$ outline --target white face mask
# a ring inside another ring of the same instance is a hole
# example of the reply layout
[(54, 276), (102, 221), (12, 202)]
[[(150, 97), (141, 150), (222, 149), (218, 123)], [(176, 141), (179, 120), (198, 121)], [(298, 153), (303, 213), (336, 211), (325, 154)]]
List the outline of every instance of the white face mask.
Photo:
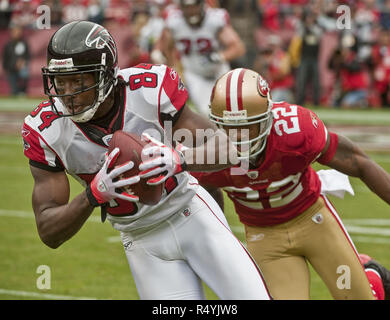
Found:
[[(100, 95), (94, 105), (89, 106), (85, 107), (85, 111), (83, 111), (77, 114), (69, 116), (71, 120), (78, 123), (82, 123), (90, 121), (92, 119), (99, 107), (106, 99), (113, 89), (114, 85), (113, 83), (110, 88), (105, 95)], [(62, 109), (64, 115), (69, 115), (69, 113), (67, 109), (61, 100), (62, 99), (58, 99), (61, 105), (61, 109)]]
[(259, 124), (259, 135), (253, 139), (249, 139), (248, 135), (245, 136), (246, 140), (234, 141), (234, 137), (229, 137), (232, 139), (232, 143), (237, 146), (241, 146), (240, 151), (238, 151), (239, 159), (244, 159), (253, 158), (260, 154), (264, 150), (266, 146), (267, 138), (271, 130), (273, 121), (273, 115), (271, 110), (272, 106), (272, 102), (270, 99), (270, 105), (267, 112), (261, 115), (257, 116), (247, 117), (245, 115), (245, 120), (232, 120), (232, 118), (228, 119), (225, 117), (220, 117), (210, 114), (210, 120), (216, 124), (217, 126), (226, 128), (229, 127), (233, 128), (238, 125), (248, 125)]
[(260, 126), (260, 132), (258, 136), (252, 139), (243, 140), (237, 141), (232, 140), (233, 144), (240, 147), (238, 151), (238, 159), (242, 160), (247, 159), (252, 159), (259, 155), (266, 147), (267, 139), (271, 129), (271, 124), (273, 120), (272, 116), (265, 121), (259, 124)]
[(91, 120), (96, 112), (100, 104), (96, 103), (95, 106), (89, 109), (84, 112), (70, 117), (70, 119), (74, 121), (74, 122), (81, 123), (87, 122)]

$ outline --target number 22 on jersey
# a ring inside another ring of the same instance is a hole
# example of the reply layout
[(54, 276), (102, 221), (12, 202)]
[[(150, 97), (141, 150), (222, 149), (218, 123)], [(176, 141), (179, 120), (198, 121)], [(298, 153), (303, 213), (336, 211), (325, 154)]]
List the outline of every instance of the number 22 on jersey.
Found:
[[(290, 107), (289, 105), (290, 111), (287, 111), (286, 108), (278, 107), (280, 108), (274, 108), (272, 111), (275, 119), (278, 119), (274, 124), (274, 128), (276, 133), (280, 136), (284, 134), (282, 133), (290, 134), (300, 132), (299, 122), (297, 110), (297, 106), (295, 105), (291, 105)], [(284, 117), (281, 119), (278, 118)]]

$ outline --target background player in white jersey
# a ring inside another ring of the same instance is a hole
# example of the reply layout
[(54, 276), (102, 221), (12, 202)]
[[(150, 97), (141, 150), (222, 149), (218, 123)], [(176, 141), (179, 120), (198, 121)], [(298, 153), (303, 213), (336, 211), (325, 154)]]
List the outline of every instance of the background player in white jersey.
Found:
[[(166, 27), (151, 56), (155, 63), (165, 62), (170, 66), (181, 64), (184, 83), (188, 89), (190, 98), (200, 113), (207, 115), (209, 100), (214, 83), (219, 77), (230, 69), (229, 62), (240, 57), (245, 54), (245, 46), (236, 32), (231, 25), (229, 15), (225, 9), (207, 7), (203, 0), (180, 0), (180, 8), (169, 12), (165, 22)], [(161, 59), (164, 54), (166, 60)], [(175, 68), (180, 72), (180, 68)]]
[[(270, 299), (258, 268), (241, 244), (230, 231), (222, 212), (212, 198), (185, 169), (185, 163), (192, 170), (224, 168), (230, 164), (198, 165), (192, 159), (199, 151), (218, 137), (224, 139), (225, 135), (219, 130), (205, 143), (181, 153), (172, 147), (163, 144), (145, 149), (158, 151), (157, 163), (143, 162), (142, 171), (154, 168), (160, 173), (159, 183), (165, 183), (165, 189), (160, 202), (154, 207), (138, 203), (138, 197), (124, 192), (121, 187), (139, 182), (140, 176), (117, 179), (134, 165), (131, 161), (108, 172), (120, 150), (116, 149), (106, 156), (108, 142), (114, 131), (121, 130), (141, 134), (146, 131), (157, 136), (172, 128), (173, 135), (179, 129), (213, 128), (212, 124), (186, 107), (187, 93), (176, 72), (166, 66), (143, 65), (118, 71), (116, 45), (108, 31), (100, 25), (85, 21), (67, 23), (52, 36), (48, 46), (48, 66), (43, 69), (45, 94), (49, 96), (49, 101), (40, 104), (25, 120), (23, 127), (24, 153), (30, 160), (30, 167), (34, 182), (32, 201), (39, 235), (44, 243), (52, 248), (56, 248), (76, 234), (91, 214), (95, 207), (103, 206), (113, 227), (121, 232), (126, 254), (141, 299), (203, 299), (204, 295), (200, 278), (222, 299)], [(66, 173), (72, 175), (87, 188), (70, 201), (70, 187)], [(230, 146), (229, 151), (234, 152), (234, 147)]]

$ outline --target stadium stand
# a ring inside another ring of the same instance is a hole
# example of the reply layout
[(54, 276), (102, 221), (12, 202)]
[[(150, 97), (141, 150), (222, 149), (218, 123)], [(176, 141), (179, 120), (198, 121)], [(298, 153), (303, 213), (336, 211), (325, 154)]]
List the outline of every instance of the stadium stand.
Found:
[[(346, 1), (326, 0), (249, 0), (245, 1), (237, 0), (208, 0), (209, 5), (226, 7), (231, 15), (232, 23), (241, 35), (247, 46), (246, 61), (240, 60), (234, 66), (252, 67), (254, 58), (259, 51), (263, 50), (269, 36), (276, 35), (281, 39), (284, 49), (289, 52), (293, 67), (292, 72), (296, 80), (295, 73), (299, 63), (299, 57), (293, 56), (291, 49), (302, 25), (302, 13), (314, 15), (322, 29), (320, 48), (318, 60), (321, 94), (320, 105), (337, 106), (336, 97), (337, 72), (329, 67), (330, 60), (342, 42), (342, 36), (349, 32), (355, 37), (353, 48), (370, 80), (367, 92), (368, 105), (374, 107), (389, 105), (390, 97), (390, 36), (385, 36), (390, 34), (390, 0), (350, 0)], [(103, 15), (99, 17), (117, 40), (119, 55), (122, 59), (119, 63), (121, 67), (126, 67), (131, 58), (129, 52), (137, 46), (137, 39), (133, 36), (132, 27), (138, 13), (145, 13), (156, 3), (173, 6), (174, 0), (15, 0), (8, 0), (11, 12), (10, 24), (15, 19), (15, 15), (21, 15), (20, 3), (28, 3), (31, 9), (41, 4), (56, 5), (56, 9), (76, 4), (81, 5), (88, 9), (90, 3), (95, 6), (93, 11), (89, 16), (96, 18), (96, 5), (100, 5)], [(25, 35), (31, 48), (30, 78), (27, 95), (32, 96), (42, 96), (41, 68), (45, 62), (45, 51), (48, 40), (58, 25), (54, 25), (48, 30), (38, 30), (32, 25), (26, 22)], [(352, 30), (341, 30), (333, 27), (340, 14), (336, 10), (342, 3), (352, 10)], [(9, 94), (9, 87), (3, 69), (0, 75), (0, 95), (4, 96)], [(0, 32), (0, 51), (9, 39), (9, 29), (4, 27)], [(0, 17), (1, 27), (6, 23), (6, 12), (2, 11)], [(143, 62), (148, 56), (141, 53)], [(311, 103), (309, 94), (307, 103)], [(384, 33), (382, 37), (377, 36)]]

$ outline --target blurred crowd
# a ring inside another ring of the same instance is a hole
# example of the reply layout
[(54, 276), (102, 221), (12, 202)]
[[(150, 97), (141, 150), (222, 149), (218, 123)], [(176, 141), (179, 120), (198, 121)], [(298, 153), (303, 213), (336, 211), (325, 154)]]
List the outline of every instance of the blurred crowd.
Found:
[[(273, 100), (294, 101), (299, 104), (325, 105), (344, 108), (355, 107), (360, 108), (390, 106), (390, 0), (351, 0), (347, 1), (321, 0), (206, 0), (209, 6), (219, 6), (227, 8), (231, 16), (247, 14), (244, 10), (246, 3), (256, 20), (253, 41), (246, 46), (253, 46), (256, 53), (249, 66), (263, 75), (271, 84)], [(164, 25), (164, 18), (171, 8), (175, 7), (175, 0), (0, 0), (0, 29), (10, 30), (10, 40), (2, 49), (3, 69), (7, 74), (13, 95), (26, 92), (27, 66), (30, 59), (28, 41), (23, 38), (23, 29), (37, 29), (38, 6), (46, 5), (50, 8), (50, 21), (52, 29), (74, 20), (89, 20), (103, 25), (109, 29), (119, 27), (132, 33), (132, 50), (129, 50), (127, 66), (150, 61), (154, 42), (158, 39)], [(322, 86), (323, 70), (320, 66), (321, 53), (325, 49), (331, 52), (325, 57), (325, 69), (333, 75), (331, 88)], [(325, 39), (337, 39), (332, 49)], [(349, 12), (342, 11), (340, 5), (346, 5)], [(330, 34), (332, 38), (325, 38)]]
[[(325, 104), (341, 108), (390, 106), (390, 0), (337, 1), (333, 0), (288, 0), (284, 1), (266, 0), (258, 0), (258, 26), (263, 29), (264, 41), (258, 41), (258, 53), (255, 63), (255, 68), (271, 81), (274, 99), (291, 101), (291, 96), (295, 98), (296, 103), (301, 105), (308, 101), (315, 105)], [(334, 75), (330, 90), (325, 90), (321, 84), (324, 69)], [(325, 58), (326, 68), (320, 68), (320, 58)], [(320, 57), (321, 52), (329, 52), (326, 57)], [(336, 40), (335, 45), (327, 40)], [(346, 5), (347, 9), (339, 6)]]

